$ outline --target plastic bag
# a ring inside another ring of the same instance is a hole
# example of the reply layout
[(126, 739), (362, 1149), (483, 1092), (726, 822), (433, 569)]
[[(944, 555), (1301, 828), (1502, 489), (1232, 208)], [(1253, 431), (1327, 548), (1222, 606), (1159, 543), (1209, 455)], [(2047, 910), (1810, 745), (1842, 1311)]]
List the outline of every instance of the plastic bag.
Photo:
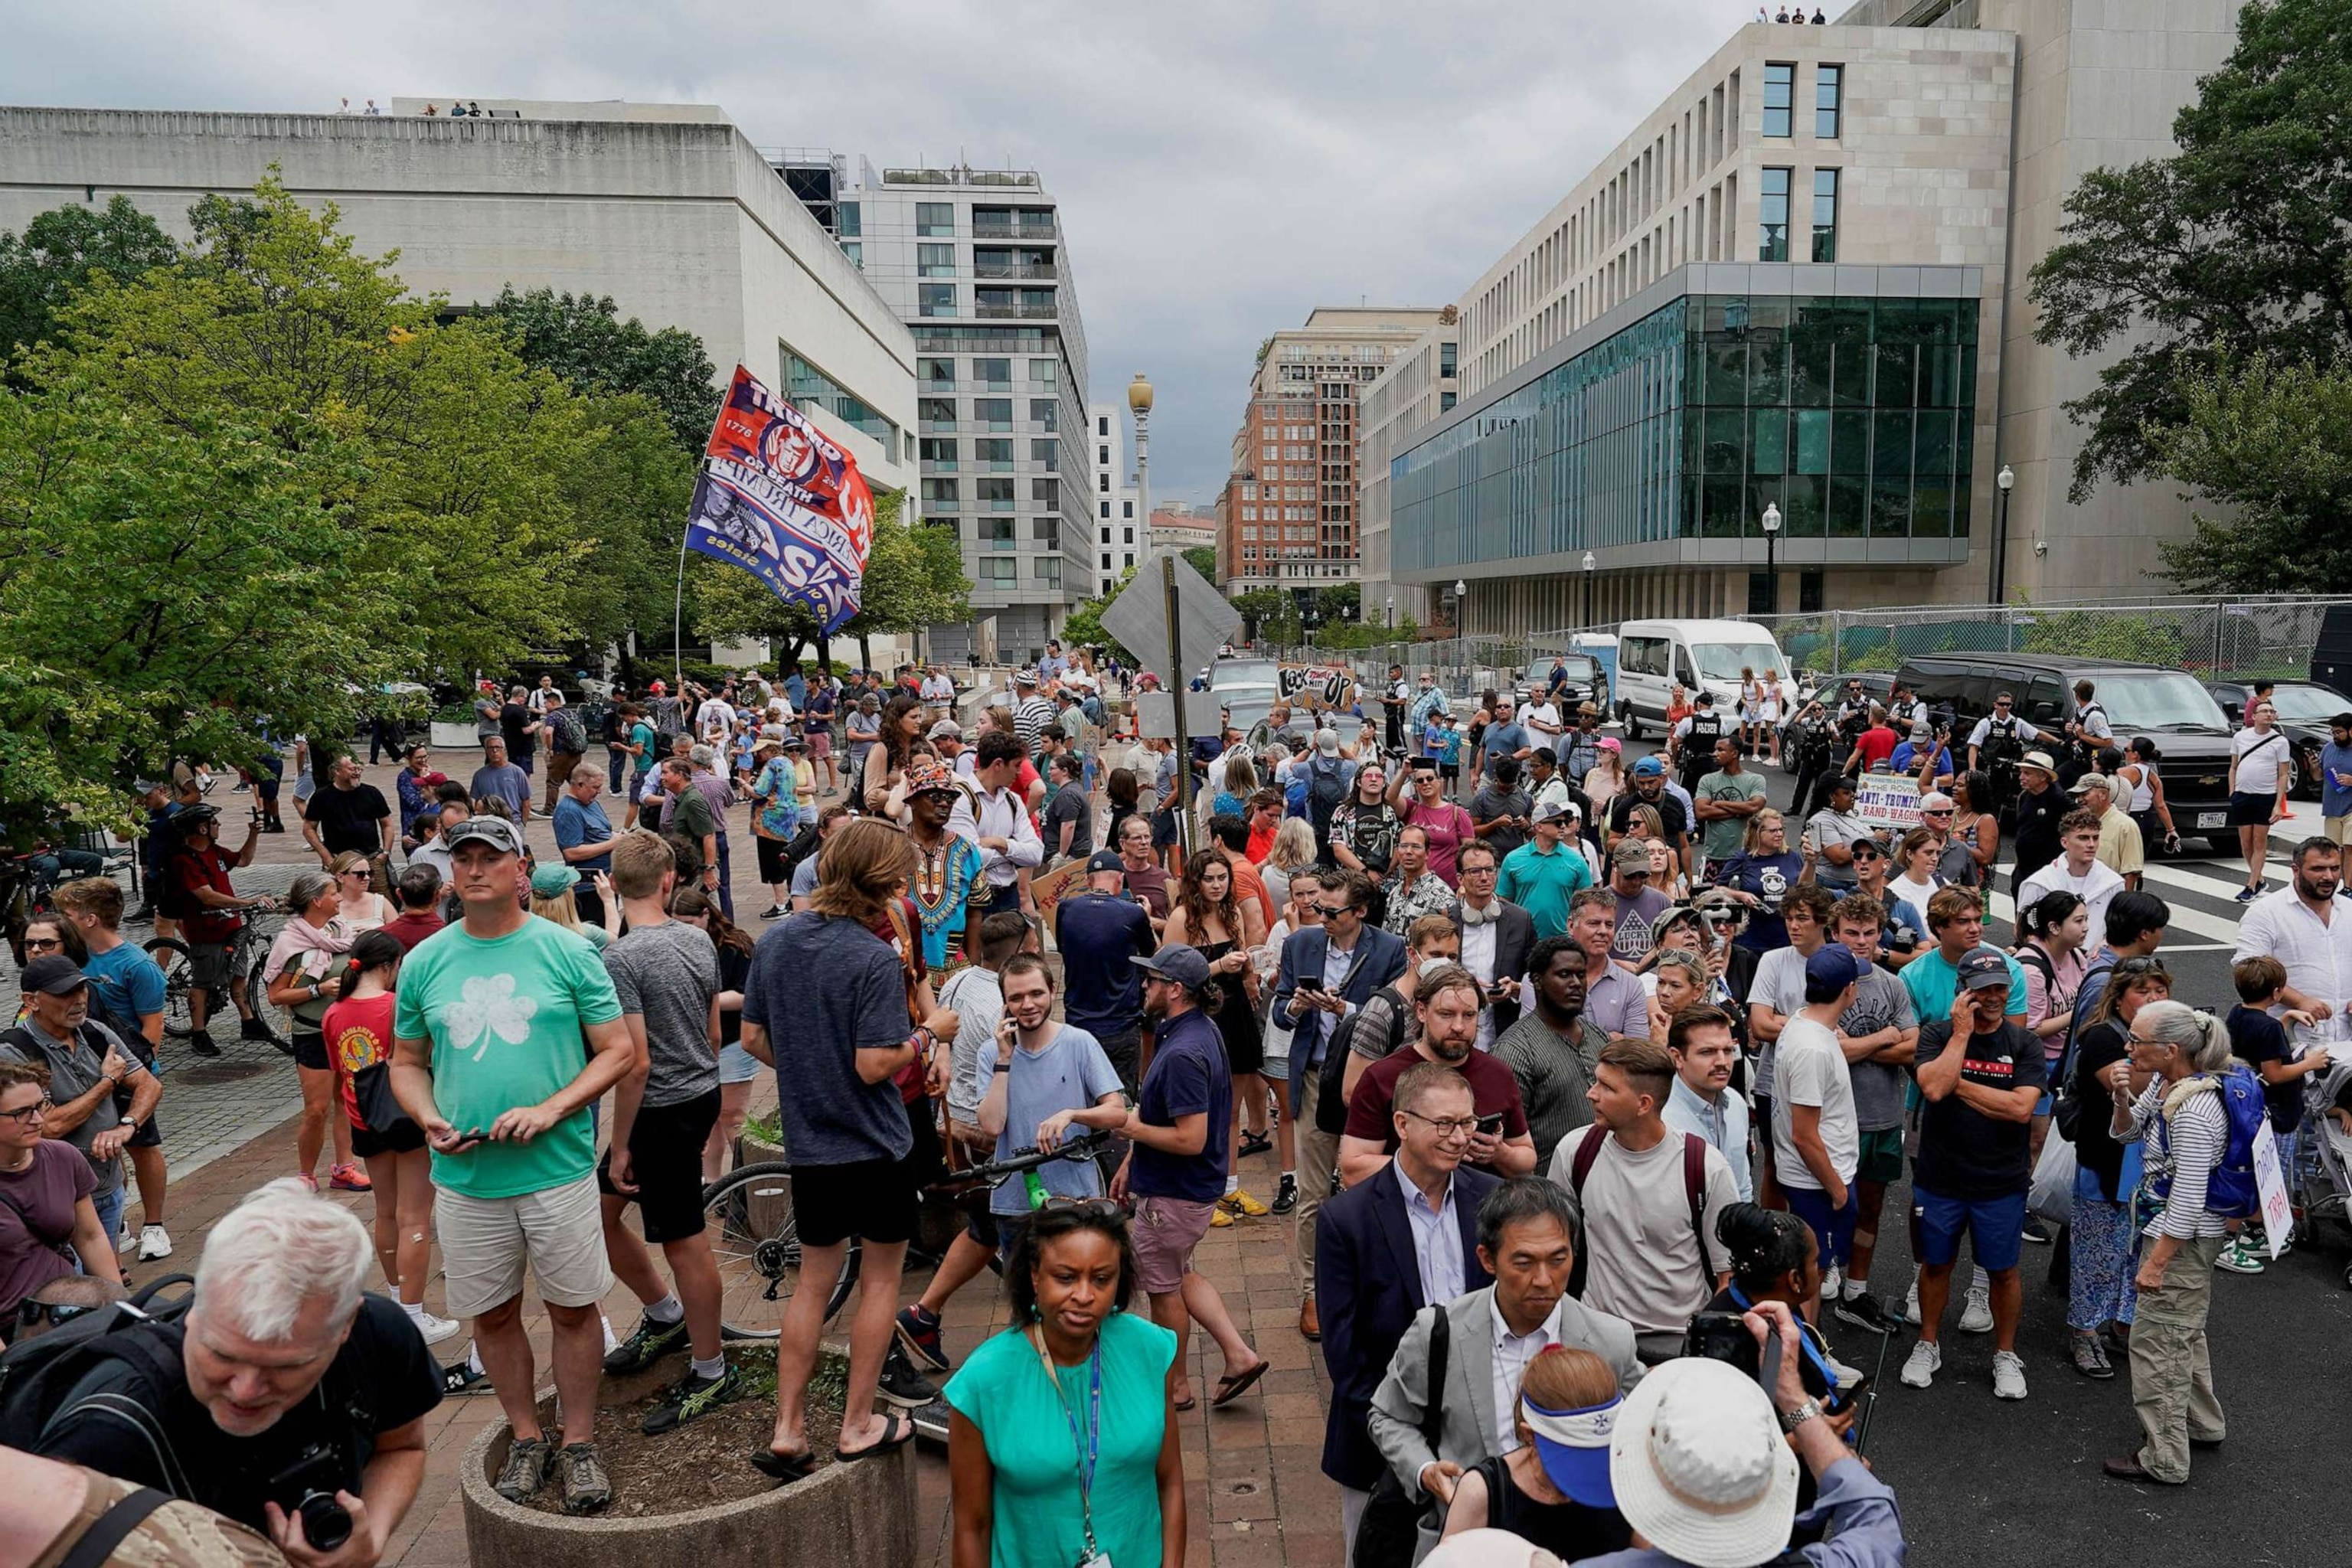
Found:
[(2054, 1225), (2063, 1226), (2072, 1220), (2073, 1192), (2077, 1165), (2074, 1146), (2053, 1127), (2035, 1167), (2029, 1200), (2029, 1210)]

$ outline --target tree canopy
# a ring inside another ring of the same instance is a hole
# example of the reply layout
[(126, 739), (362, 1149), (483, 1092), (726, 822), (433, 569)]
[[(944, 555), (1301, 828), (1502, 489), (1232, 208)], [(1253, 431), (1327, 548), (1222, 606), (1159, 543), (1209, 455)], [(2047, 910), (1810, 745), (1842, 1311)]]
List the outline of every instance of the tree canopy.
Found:
[(679, 328), (648, 329), (636, 318), (622, 319), (613, 299), (560, 293), (547, 287), (519, 292), (509, 285), (488, 308), (485, 316), (509, 329), (517, 351), (525, 362), (551, 371), (582, 394), (635, 394), (654, 404), (683, 450), (700, 456), (721, 402), (714, 367), (697, 336)]
[(4, 368), (16, 351), (49, 337), (58, 311), (75, 293), (100, 276), (121, 282), (178, 258), (178, 247), (153, 220), (120, 194), (101, 211), (71, 205), (35, 216), (21, 235), (0, 233), (0, 366)]

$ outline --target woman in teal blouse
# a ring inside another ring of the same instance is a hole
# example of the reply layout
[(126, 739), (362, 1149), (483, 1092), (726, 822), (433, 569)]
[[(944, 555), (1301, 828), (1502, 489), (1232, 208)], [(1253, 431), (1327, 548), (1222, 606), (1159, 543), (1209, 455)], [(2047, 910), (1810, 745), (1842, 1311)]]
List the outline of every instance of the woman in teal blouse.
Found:
[(1023, 1223), (1005, 1271), (1015, 1325), (975, 1350), (944, 1391), (951, 1409), (950, 1447), (953, 1525), (952, 1568), (1082, 1568), (1102, 1558), (1117, 1568), (1181, 1568), (1186, 1548), (1183, 1479), (1167, 1382), (1177, 1347), (1174, 1334), (1129, 1310), (1137, 1268), (1123, 1212), (1105, 1201), (1042, 1207)]

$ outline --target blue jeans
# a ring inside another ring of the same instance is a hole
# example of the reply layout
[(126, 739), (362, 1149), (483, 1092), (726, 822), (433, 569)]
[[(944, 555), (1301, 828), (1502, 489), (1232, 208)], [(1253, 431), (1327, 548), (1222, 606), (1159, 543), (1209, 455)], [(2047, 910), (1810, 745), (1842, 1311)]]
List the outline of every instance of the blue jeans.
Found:
[(616, 794), (621, 791), (630, 758), (629, 753), (616, 747), (608, 747), (608, 776), (610, 792)]
[[(111, 1193), (93, 1197), (93, 1203), (100, 1227), (110, 1245), (113, 1244), (120, 1236), (121, 1218), (126, 1200), (126, 1180), (118, 1180)], [(88, 1273), (87, 1265), (79, 1265), (79, 1271)]]

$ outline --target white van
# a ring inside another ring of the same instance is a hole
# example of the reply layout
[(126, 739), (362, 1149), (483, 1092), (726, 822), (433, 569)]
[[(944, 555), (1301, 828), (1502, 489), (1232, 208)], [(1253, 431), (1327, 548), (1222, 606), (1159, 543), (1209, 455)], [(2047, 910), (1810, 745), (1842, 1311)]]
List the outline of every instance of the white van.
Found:
[(1645, 722), (1664, 727), (1671, 685), (1679, 682), (1692, 695), (1703, 685), (1715, 695), (1717, 711), (1731, 721), (1736, 716), (1741, 668), (1747, 668), (1759, 677), (1777, 669), (1785, 694), (1793, 694), (1797, 686), (1787, 661), (1768, 631), (1754, 623), (1736, 619), (1630, 620), (1618, 626), (1616, 706), (1627, 738), (1638, 738)]

